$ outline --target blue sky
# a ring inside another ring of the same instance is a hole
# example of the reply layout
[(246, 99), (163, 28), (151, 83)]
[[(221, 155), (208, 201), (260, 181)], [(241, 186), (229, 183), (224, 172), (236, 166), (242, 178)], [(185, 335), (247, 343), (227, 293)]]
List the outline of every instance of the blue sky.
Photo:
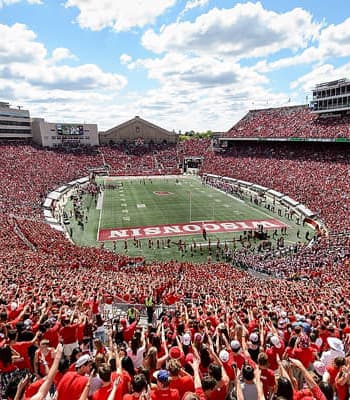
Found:
[(8, 101), (14, 106), (21, 105), (30, 110), (31, 116), (44, 118), (50, 122), (78, 122), (97, 123), (100, 130), (106, 130), (137, 115), (169, 130), (182, 131), (226, 131), (250, 109), (305, 104), (314, 85), (325, 81), (350, 77), (350, 10), (348, 0), (318, 1), (268, 0), (259, 2), (216, 0), (0, 0), (0, 101)]

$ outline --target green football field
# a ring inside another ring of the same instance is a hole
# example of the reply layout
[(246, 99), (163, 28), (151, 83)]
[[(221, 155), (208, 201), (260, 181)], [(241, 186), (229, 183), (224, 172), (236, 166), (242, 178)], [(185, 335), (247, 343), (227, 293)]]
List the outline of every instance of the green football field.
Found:
[(268, 214), (260, 210), (249, 207), (241, 202), (209, 187), (203, 186), (198, 178), (187, 178), (171, 179), (158, 178), (138, 180), (120, 181), (116, 180), (117, 184), (123, 185), (116, 189), (105, 191), (103, 201), (100, 224), (100, 228), (108, 228), (138, 226), (146, 226), (162, 224), (170, 224), (207, 221), (242, 220), (251, 219), (264, 219)]
[[(291, 221), (287, 221), (262, 207), (258, 207), (249, 202), (244, 202), (205, 185), (196, 177), (118, 178), (108, 177), (99, 182), (105, 184), (105, 189), (97, 202), (88, 195), (83, 198), (83, 206), (87, 220), (82, 230), (72, 218), (70, 225), (73, 240), (80, 246), (103, 246), (131, 256), (142, 256), (149, 260), (184, 259), (194, 261), (205, 261), (209, 255), (213, 255), (218, 239), (222, 248), (230, 248), (233, 253), (240, 245), (237, 240), (244, 234), (245, 221), (275, 220), (288, 225), (288, 234), (285, 239), (286, 245), (296, 241), (296, 231), (300, 230), (301, 238), (305, 236), (305, 230)], [(229, 226), (236, 221), (240, 221), (241, 227), (235, 231), (215, 230), (220, 222)], [(205, 240), (203, 236), (203, 227), (208, 226)], [(186, 244), (181, 248), (177, 245), (179, 240)], [(72, 206), (68, 202), (67, 211)], [(255, 239), (253, 245), (258, 244)], [(157, 232), (156, 236), (151, 234)], [(136, 244), (134, 238), (138, 239)]]

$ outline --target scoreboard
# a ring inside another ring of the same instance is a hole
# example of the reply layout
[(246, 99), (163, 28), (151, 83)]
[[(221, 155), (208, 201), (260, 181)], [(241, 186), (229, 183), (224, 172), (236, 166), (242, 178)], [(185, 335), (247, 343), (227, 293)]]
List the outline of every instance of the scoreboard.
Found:
[(64, 124), (56, 124), (56, 130), (58, 135), (71, 136), (80, 136), (84, 135), (84, 128), (82, 125)]

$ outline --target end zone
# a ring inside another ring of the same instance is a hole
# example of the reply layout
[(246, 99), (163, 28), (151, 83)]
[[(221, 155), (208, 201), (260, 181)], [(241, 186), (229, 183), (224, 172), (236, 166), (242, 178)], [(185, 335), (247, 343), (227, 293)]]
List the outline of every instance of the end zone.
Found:
[(165, 237), (191, 235), (202, 234), (204, 228), (207, 234), (213, 233), (234, 232), (253, 230), (257, 230), (261, 225), (264, 230), (271, 230), (278, 229), (289, 226), (276, 219), (264, 219), (262, 220), (225, 221), (215, 221), (195, 223), (195, 222), (180, 224), (157, 225), (149, 226), (143, 226), (123, 228), (99, 229), (98, 234), (98, 241), (110, 241), (130, 239), (135, 238), (139, 239), (159, 237)]

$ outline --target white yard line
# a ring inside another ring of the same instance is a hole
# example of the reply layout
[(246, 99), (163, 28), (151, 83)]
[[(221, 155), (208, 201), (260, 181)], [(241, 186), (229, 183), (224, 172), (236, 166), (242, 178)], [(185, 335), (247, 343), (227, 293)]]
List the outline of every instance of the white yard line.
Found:
[(100, 195), (99, 195), (97, 203), (97, 206), (100, 211), (98, 227), (97, 234), (97, 242), (99, 238), (98, 239), (100, 229), (102, 216), (103, 210), (104, 190)]

